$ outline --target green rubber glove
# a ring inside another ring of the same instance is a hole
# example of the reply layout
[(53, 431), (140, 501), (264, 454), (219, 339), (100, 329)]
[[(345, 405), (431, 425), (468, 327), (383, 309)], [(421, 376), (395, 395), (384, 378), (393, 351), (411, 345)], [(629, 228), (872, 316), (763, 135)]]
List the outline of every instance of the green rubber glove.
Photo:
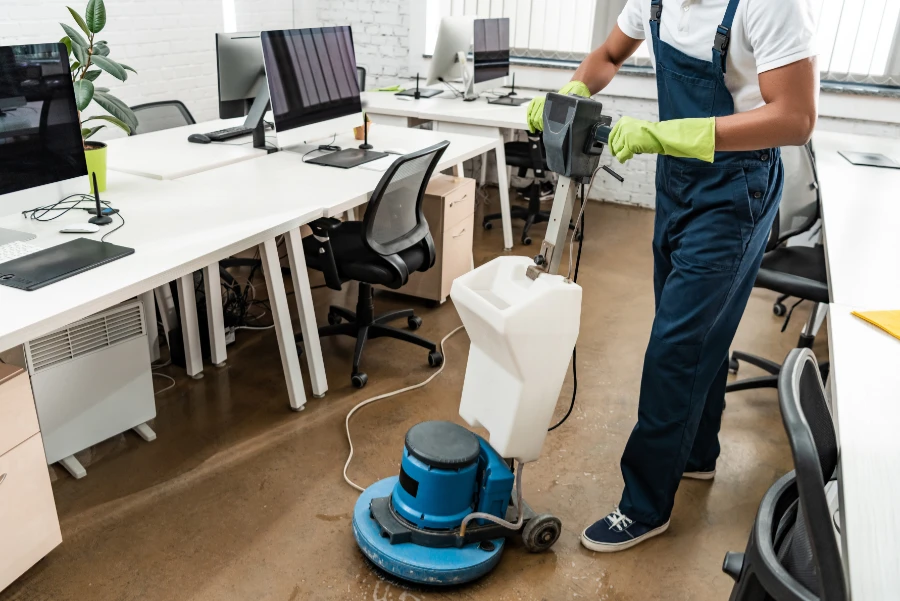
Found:
[(682, 119), (659, 122), (644, 121), (625, 116), (616, 123), (609, 137), (609, 147), (620, 163), (624, 163), (638, 154), (662, 154), (675, 157), (694, 158), (710, 163), (714, 161), (715, 145), (715, 118), (700, 118)]
[[(527, 108), (527, 118), (526, 122), (531, 132), (543, 131), (543, 115), (545, 103), (545, 96), (539, 96), (532, 99)], [(590, 91), (584, 83), (576, 80), (572, 80), (560, 89), (559, 93), (564, 95), (575, 94), (587, 98), (591, 96)]]

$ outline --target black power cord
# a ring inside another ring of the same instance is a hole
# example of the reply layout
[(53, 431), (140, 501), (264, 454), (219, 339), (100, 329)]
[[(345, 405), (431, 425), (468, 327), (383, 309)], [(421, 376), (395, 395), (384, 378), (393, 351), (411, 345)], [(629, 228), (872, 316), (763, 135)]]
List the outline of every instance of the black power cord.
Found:
[[(564, 416), (554, 425), (548, 428), (548, 432), (555, 430), (562, 425), (570, 416), (574, 408), (577, 391), (577, 345), (573, 348), (572, 359), (573, 391), (569, 407)], [(580, 225), (580, 230), (577, 232), (580, 237), (579, 244), (572, 281), (576, 284), (578, 275), (583, 245), (585, 237), (584, 230), (585, 214), (586, 210), (582, 210)], [(581, 205), (583, 206), (586, 201), (585, 194), (585, 186), (582, 182), (580, 189)]]

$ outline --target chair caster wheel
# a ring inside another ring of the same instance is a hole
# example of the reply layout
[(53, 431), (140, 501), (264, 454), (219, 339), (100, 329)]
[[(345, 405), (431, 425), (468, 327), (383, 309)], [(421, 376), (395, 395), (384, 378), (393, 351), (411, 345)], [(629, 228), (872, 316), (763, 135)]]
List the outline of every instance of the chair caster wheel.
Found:
[(775, 316), (781, 317), (785, 316), (787, 310), (785, 304), (778, 302), (773, 305), (773, 312)]
[(729, 360), (729, 364), (728, 371), (732, 374), (737, 374), (739, 370), (739, 362), (737, 358), (731, 357)]
[(493, 223), (489, 221), (485, 221), (484, 223), (483, 221), (483, 229), (486, 230), (491, 230), (493, 227)]
[(526, 550), (532, 553), (537, 553), (546, 551), (557, 541), (561, 533), (561, 521), (557, 517), (547, 514), (541, 514), (532, 518), (528, 521), (523, 529), (522, 536), (522, 540)]
[(367, 383), (368, 379), (365, 373), (360, 372), (352, 375), (351, 378), (351, 382), (354, 388), (359, 389), (363, 388)]
[(523, 245), (528, 246), (532, 244), (532, 240), (531, 238), (526, 236), (527, 237), (523, 237), (522, 240)]
[(428, 356), (428, 360), (429, 366), (434, 367), (439, 367), (443, 365), (444, 361), (444, 357), (440, 351), (431, 351)]
[(418, 330), (422, 326), (423, 322), (421, 318), (417, 316), (412, 316), (408, 318), (408, 328), (413, 331)]
[(341, 323), (342, 322), (342, 318), (336, 314), (332, 313), (329, 313), (327, 317), (328, 324), (331, 325), (337, 325)]

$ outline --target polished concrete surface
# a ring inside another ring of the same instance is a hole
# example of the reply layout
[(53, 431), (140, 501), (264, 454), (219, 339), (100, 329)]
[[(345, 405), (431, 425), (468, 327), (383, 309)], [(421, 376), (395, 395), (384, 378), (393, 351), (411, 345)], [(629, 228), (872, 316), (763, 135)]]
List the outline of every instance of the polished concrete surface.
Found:
[[(343, 419), (353, 405), (373, 395), (419, 382), (431, 374), (424, 351), (399, 342), (376, 339), (363, 358), (370, 384), (360, 392), (349, 385), (351, 340), (323, 340), (330, 390), (324, 399), (311, 399), (303, 413), (290, 412), (273, 331), (241, 331), (224, 368), (206, 367), (203, 380), (191, 380), (173, 366), (160, 370), (177, 378), (175, 387), (157, 396), (156, 442), (146, 444), (130, 432), (93, 449), (87, 477), (79, 482), (58, 470), (54, 486), (64, 543), (2, 594), (0, 600), (90, 600), (363, 599), (393, 601), (436, 599), (546, 600), (581, 599), (644, 601), (654, 599), (724, 600), (732, 585), (720, 568), (726, 550), (743, 550), (762, 493), (792, 466), (774, 389), (730, 395), (721, 433), (723, 451), (714, 482), (683, 481), (668, 533), (630, 551), (612, 555), (593, 554), (579, 546), (580, 530), (612, 509), (622, 491), (618, 460), (635, 420), (641, 364), (653, 313), (650, 241), (654, 213), (642, 209), (591, 203), (587, 212), (587, 234), (579, 279), (585, 293), (578, 351), (579, 393), (569, 422), (549, 435), (541, 459), (525, 468), (525, 495), (535, 510), (557, 514), (565, 524), (562, 537), (549, 553), (533, 555), (514, 542), (495, 571), (474, 584), (448, 590), (405, 588), (376, 574), (355, 547), (349, 519), (357, 494), (340, 475), (348, 452)], [(430, 419), (456, 420), (468, 344), (464, 331), (446, 342), (447, 369), (428, 387), (363, 409), (351, 422), (356, 453), (348, 475), (363, 485), (397, 473), (405, 431), (417, 422)], [(786, 333), (779, 333), (782, 320), (772, 315), (773, 293), (754, 291), (734, 346), (780, 361), (794, 344), (809, 307), (799, 308)], [(426, 322), (420, 333), (436, 341), (461, 323), (451, 303), (436, 308), (392, 294), (378, 295), (379, 311), (413, 305)], [(497, 255), (503, 243), (499, 226), (486, 233), (477, 227), (475, 249), (477, 265)], [(322, 288), (313, 291), (320, 324), (331, 302), (352, 306), (355, 288), (338, 293)], [(565, 412), (572, 387), (568, 377), (556, 415)], [(826, 354), (826, 333), (822, 330), (815, 351)], [(517, 239), (516, 254), (533, 255), (537, 246), (521, 247)], [(158, 391), (170, 383), (154, 378)], [(544, 225), (534, 228), (539, 241)]]

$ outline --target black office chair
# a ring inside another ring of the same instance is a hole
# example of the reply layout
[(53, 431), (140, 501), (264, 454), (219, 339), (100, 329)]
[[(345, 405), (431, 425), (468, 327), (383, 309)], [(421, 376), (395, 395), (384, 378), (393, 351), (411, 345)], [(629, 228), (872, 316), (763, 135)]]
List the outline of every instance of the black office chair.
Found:
[[(527, 132), (528, 141), (507, 142), (504, 146), (507, 166), (518, 168), (518, 177), (525, 177), (529, 169), (533, 172), (534, 180), (529, 186), (519, 191), (528, 199), (528, 207), (511, 206), (511, 218), (524, 220), (524, 226), (522, 231), (521, 240), (524, 245), (529, 245), (533, 242), (528, 233), (533, 224), (549, 222), (550, 213), (541, 209), (542, 192), (541, 181), (545, 179), (548, 169), (545, 150), (540, 133), (533, 133)], [(494, 213), (483, 216), (483, 227), (487, 230), (492, 229), (494, 220), (501, 219), (501, 213)], [(574, 228), (574, 224), (570, 222), (570, 228)]]
[(154, 132), (182, 126), (195, 124), (196, 122), (188, 109), (181, 101), (175, 100), (148, 103), (134, 106), (130, 108), (138, 118), (139, 126), (133, 130), (130, 135), (135, 135)]
[(314, 235), (305, 238), (303, 244), (307, 265), (322, 272), (329, 288), (340, 291), (344, 282), (354, 280), (360, 282), (356, 312), (331, 305), (328, 316), (329, 325), (319, 328), (319, 337), (346, 335), (357, 339), (350, 382), (357, 388), (365, 387), (368, 377), (359, 368), (364, 345), (370, 338), (387, 337), (404, 341), (429, 349), (428, 361), (433, 368), (443, 364), (443, 356), (434, 343), (411, 333), (386, 325), (391, 321), (406, 318), (410, 330), (417, 330), (423, 322), (409, 309), (376, 316), (374, 310), (373, 285), (382, 285), (395, 290), (406, 284), (411, 273), (430, 269), (436, 260), (434, 243), (422, 211), (422, 204), (428, 182), (449, 142), (446, 142), (400, 157), (387, 170), (370, 198), (363, 221), (342, 222), (333, 218), (321, 218), (310, 223)]
[[(789, 297), (799, 298), (794, 307), (805, 299), (814, 303), (807, 322), (802, 330), (797, 344), (797, 348), (812, 348), (822, 315), (830, 301), (824, 248), (819, 244), (813, 247), (785, 245), (789, 239), (808, 231), (817, 223), (821, 214), (820, 194), (814, 153), (811, 143), (801, 147), (787, 147), (783, 149), (786, 181), (782, 202), (775, 220), (755, 286), (775, 291), (781, 295), (772, 308), (777, 316), (785, 316), (783, 332), (791, 315), (782, 302)], [(777, 387), (781, 365), (773, 361), (739, 351), (733, 351), (729, 365), (731, 373), (737, 373), (742, 361), (765, 370), (770, 375), (731, 382), (726, 387), (726, 392)], [(827, 361), (820, 365), (823, 379), (827, 378), (829, 367)]]
[(783, 421), (790, 443), (795, 469), (778, 480), (764, 495), (745, 553), (727, 553), (722, 569), (736, 580), (730, 601), (845, 601), (849, 598), (839, 548), (824, 488), (837, 467), (838, 451), (836, 435), (815, 356), (810, 349), (794, 349), (787, 357), (779, 378), (779, 397)]
[(357, 65), (357, 75), (359, 87), (360, 91), (362, 92), (366, 90), (366, 82), (367, 70), (363, 67)]

